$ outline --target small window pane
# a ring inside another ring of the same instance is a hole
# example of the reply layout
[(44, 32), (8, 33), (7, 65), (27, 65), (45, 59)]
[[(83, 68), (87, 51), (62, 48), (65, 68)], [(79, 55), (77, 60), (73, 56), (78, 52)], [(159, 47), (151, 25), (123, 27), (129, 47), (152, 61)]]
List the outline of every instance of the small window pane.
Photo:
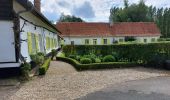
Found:
[(88, 45), (89, 45), (89, 39), (85, 39), (85, 44)]
[(96, 45), (97, 45), (97, 39), (93, 39), (93, 44)]
[(104, 44), (107, 44), (107, 39), (104, 39)]
[(144, 39), (144, 42), (147, 43), (147, 39)]
[(74, 41), (71, 41), (71, 45), (74, 45)]

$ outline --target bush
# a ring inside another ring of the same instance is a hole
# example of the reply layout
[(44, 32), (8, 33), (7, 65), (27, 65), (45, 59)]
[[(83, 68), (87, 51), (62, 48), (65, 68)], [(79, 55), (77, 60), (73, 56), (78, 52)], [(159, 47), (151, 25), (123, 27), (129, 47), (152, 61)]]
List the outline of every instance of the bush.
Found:
[[(166, 41), (166, 42), (153, 43), (141, 44), (132, 43), (134, 44), (127, 43), (129, 44), (122, 44), (104, 45), (73, 45), (75, 46), (68, 45), (63, 47), (63, 51), (66, 55), (70, 55), (72, 51), (79, 55), (87, 55), (91, 53), (92, 53), (99, 56), (101, 54), (103, 55), (101, 56), (112, 55), (114, 57), (115, 57), (116, 61), (129, 62), (134, 62), (138, 63), (138, 62), (143, 65), (148, 65), (146, 64), (150, 62), (148, 61), (154, 58), (152, 58), (155, 54), (166, 55), (167, 55), (165, 59), (170, 59), (170, 42)], [(116, 52), (118, 56), (119, 57), (115, 56), (115, 54), (113, 53)], [(100, 56), (99, 58), (103, 61), (103, 60)]]
[(101, 63), (87, 64), (81, 64), (75, 60), (70, 58), (62, 57), (56, 57), (57, 60), (66, 62), (74, 66), (78, 71), (87, 70), (92, 70), (103, 69), (118, 68), (124, 68), (131, 67), (135, 67), (137, 64), (133, 62), (113, 62)]
[(38, 65), (42, 65), (44, 62), (45, 58), (43, 53), (36, 53), (38, 54), (30, 55), (32, 62), (35, 62), (37, 66)]
[(69, 58), (76, 59), (76, 55), (69, 55)]
[(108, 55), (103, 58), (103, 62), (115, 62), (116, 60), (112, 55)]
[(26, 63), (22, 65), (21, 68), (21, 73), (24, 79), (25, 80), (29, 80), (29, 73), (31, 70), (31, 65), (28, 63)]
[(164, 68), (165, 67), (166, 55), (160, 54), (155, 54), (157, 55), (153, 55), (151, 59), (148, 61), (148, 65), (152, 67), (159, 68)]
[(51, 49), (52, 58), (51, 56), (52, 61), (53, 59), (57, 54), (57, 50), (53, 49), (52, 51)]
[(50, 63), (51, 59), (49, 59), (51, 58), (47, 59), (43, 65), (39, 68), (39, 75), (45, 75), (47, 70), (48, 70)]
[(57, 55), (57, 57), (65, 57), (65, 53), (61, 52), (60, 51)]
[(80, 63), (83, 64), (88, 64), (92, 63), (92, 60), (89, 58), (82, 58), (81, 60), (80, 58)]
[(98, 58), (96, 58), (95, 61), (95, 63), (101, 63), (101, 60)]
[(95, 62), (96, 55), (92, 54), (88, 55), (85, 55), (82, 57), (91, 59), (92, 63), (96, 63)]

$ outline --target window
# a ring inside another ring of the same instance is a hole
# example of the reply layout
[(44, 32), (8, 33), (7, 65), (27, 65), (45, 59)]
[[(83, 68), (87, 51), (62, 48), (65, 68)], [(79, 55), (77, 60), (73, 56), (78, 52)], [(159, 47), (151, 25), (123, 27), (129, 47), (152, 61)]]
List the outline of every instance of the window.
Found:
[(103, 39), (104, 43), (104, 44), (108, 44), (107, 41), (108, 43), (107, 39)]
[(89, 39), (85, 39), (85, 45), (89, 45)]
[(153, 38), (152, 37), (151, 42), (155, 42), (156, 40), (157, 39)]
[(123, 39), (119, 39), (119, 42), (123, 42)]
[(147, 39), (144, 39), (144, 43), (147, 43)]
[(97, 45), (97, 39), (93, 39), (93, 45)]
[(74, 45), (74, 41), (71, 41), (71, 45)]

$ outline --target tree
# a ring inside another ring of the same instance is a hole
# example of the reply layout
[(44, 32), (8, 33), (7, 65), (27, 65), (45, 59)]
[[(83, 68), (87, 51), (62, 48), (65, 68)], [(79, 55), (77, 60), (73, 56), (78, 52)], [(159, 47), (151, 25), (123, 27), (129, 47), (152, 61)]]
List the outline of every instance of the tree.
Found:
[(67, 15), (62, 14), (59, 19), (58, 22), (84, 22), (81, 18), (77, 17), (76, 18), (73, 14), (73, 16)]
[(144, 0), (140, 0), (138, 4), (133, 4), (129, 5), (128, 2), (128, 0), (124, 0), (124, 8), (122, 8), (114, 7), (110, 9), (110, 16), (109, 18), (110, 22), (114, 23), (115, 22), (155, 22), (160, 29), (161, 33), (162, 33), (162, 37), (166, 38), (170, 38), (170, 8), (158, 8), (151, 6), (146, 6)]

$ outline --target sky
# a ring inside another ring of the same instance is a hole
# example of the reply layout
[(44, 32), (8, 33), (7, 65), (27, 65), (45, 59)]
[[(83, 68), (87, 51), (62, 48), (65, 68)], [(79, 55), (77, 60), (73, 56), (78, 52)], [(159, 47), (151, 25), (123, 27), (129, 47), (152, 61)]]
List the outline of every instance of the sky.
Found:
[[(122, 7), (124, 3), (122, 2), (125, 0), (41, 0), (41, 7), (42, 12), (49, 20), (53, 20), (55, 22), (58, 20), (61, 14), (70, 15), (74, 15), (81, 18), (87, 22), (108, 22), (110, 13), (110, 8), (115, 6), (120, 7)], [(152, 5), (158, 7), (170, 7), (170, 0), (145, 0), (146, 5)], [(137, 3), (140, 1), (138, 0), (129, 0), (130, 5), (131, 4), (133, 3)], [(33, 0), (29, 0), (32, 1), (33, 3)]]

